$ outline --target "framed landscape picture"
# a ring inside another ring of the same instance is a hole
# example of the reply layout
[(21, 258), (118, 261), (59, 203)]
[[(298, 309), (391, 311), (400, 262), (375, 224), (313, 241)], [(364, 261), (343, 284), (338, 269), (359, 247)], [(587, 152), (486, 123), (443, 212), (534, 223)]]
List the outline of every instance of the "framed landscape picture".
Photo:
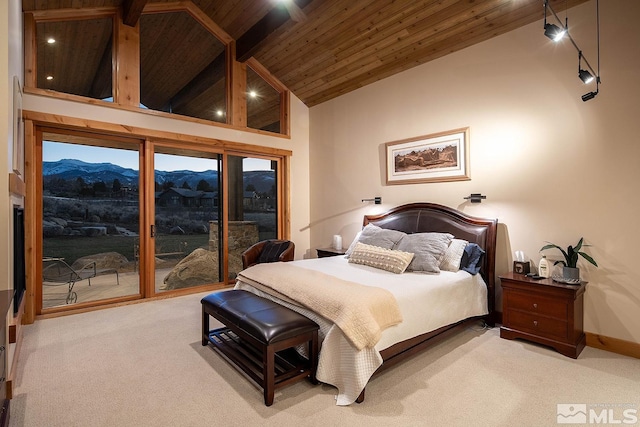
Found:
[(387, 185), (394, 184), (402, 184), (470, 180), (469, 167), (469, 127), (439, 133), (386, 143)]

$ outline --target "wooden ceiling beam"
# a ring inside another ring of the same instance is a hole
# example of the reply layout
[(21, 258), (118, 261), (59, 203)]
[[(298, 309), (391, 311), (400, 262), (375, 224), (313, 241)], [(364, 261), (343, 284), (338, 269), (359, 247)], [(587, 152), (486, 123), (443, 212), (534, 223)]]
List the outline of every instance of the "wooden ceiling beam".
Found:
[(113, 56), (112, 52), (113, 42), (113, 37), (105, 47), (100, 63), (91, 83), (91, 88), (88, 95), (93, 98), (100, 99), (107, 98), (112, 96), (112, 60)]
[[(236, 41), (236, 60), (240, 62), (244, 62), (252, 56), (256, 52), (269, 36), (288, 21), (291, 17), (290, 11), (283, 7), (274, 7), (259, 21), (255, 24)], [(295, 0), (296, 6), (301, 10), (313, 0)]]
[(168, 104), (161, 109), (163, 111), (178, 111), (199, 95), (204, 92), (212, 86), (218, 81), (225, 78), (226, 70), (226, 53), (224, 52), (219, 55), (197, 75), (177, 92), (174, 96), (170, 98)]
[(143, 10), (148, 1), (149, 0), (125, 0), (122, 5), (123, 9), (123, 23), (128, 26), (135, 27), (141, 16)]

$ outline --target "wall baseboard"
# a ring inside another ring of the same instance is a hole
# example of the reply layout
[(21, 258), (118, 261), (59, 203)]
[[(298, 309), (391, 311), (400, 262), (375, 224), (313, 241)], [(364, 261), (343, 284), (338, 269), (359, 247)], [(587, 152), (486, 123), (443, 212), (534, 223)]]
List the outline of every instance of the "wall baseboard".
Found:
[(632, 342), (610, 337), (588, 332), (585, 332), (586, 338), (586, 346), (592, 347), (640, 359), (640, 343)]

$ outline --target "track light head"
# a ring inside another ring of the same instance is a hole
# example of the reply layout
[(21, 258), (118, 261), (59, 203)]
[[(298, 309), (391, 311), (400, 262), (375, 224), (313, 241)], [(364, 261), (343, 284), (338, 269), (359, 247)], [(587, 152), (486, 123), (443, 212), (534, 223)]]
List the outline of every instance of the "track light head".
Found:
[(585, 102), (594, 98), (598, 93), (597, 91), (593, 92), (590, 92), (586, 94), (582, 95), (582, 99), (584, 103)]
[(579, 77), (583, 82), (583, 83), (587, 84), (593, 81), (594, 80), (594, 76), (588, 71), (583, 69), (580, 69), (579, 72)]
[(545, 36), (556, 42), (557, 42), (563, 38), (566, 33), (566, 29), (564, 28), (558, 27), (557, 25), (548, 23), (544, 26), (545, 31), (544, 32)]

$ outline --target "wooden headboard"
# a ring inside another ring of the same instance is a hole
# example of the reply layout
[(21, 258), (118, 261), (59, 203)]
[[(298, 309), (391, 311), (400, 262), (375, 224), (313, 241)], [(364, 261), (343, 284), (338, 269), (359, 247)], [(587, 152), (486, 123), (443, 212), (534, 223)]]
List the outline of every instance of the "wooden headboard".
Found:
[(365, 215), (363, 225), (371, 223), (382, 228), (402, 231), (409, 234), (423, 232), (443, 232), (450, 233), (457, 238), (476, 243), (486, 251), (482, 259), (480, 272), (488, 288), (489, 319), (494, 320), (495, 302), (495, 259), (496, 253), (497, 219), (489, 219), (472, 217), (454, 209), (441, 205), (429, 203), (414, 203), (396, 207), (383, 214), (375, 215)]

